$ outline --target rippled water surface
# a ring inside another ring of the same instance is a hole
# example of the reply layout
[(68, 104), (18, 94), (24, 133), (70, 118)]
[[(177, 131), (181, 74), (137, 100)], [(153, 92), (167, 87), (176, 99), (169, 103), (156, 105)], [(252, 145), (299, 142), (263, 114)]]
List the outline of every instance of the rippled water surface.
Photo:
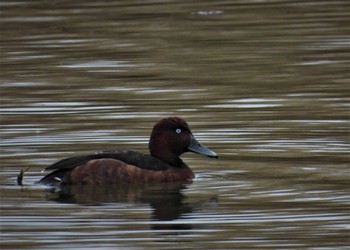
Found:
[[(344, 1), (79, 1), (1, 1), (1, 54), (1, 186), (1, 249), (306, 249), (347, 249), (350, 243), (349, 188), (349, 3)], [(175, 115), (186, 118), (198, 140), (219, 154), (218, 160), (187, 153), (182, 158), (197, 173), (193, 183), (160, 185), (121, 185), (110, 187), (75, 186), (57, 192), (32, 184), (43, 176), (43, 168), (64, 157), (104, 150), (129, 149), (147, 152), (148, 138), (154, 122), (163, 117)], [(21, 187), (15, 184), (19, 170), (28, 168)]]

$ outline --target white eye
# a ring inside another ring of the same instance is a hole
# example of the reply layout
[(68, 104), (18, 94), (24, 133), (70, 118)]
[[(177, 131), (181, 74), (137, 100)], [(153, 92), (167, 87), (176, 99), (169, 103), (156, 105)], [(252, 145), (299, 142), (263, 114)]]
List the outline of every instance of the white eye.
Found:
[(176, 128), (176, 133), (180, 134), (182, 131), (179, 127), (177, 130)]

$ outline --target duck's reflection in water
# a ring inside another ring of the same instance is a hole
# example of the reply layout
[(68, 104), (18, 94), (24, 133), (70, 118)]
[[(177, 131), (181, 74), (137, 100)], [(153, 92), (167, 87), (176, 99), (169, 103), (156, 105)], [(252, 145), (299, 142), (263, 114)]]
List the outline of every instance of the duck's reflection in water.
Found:
[(151, 223), (152, 229), (169, 230), (191, 229), (191, 224), (175, 223), (166, 223), (180, 218), (184, 214), (192, 213), (194, 204), (189, 204), (184, 201), (186, 198), (182, 191), (191, 183), (172, 183), (142, 184), (120, 183), (122, 184), (110, 185), (66, 185), (56, 189), (47, 190), (44, 194), (47, 199), (62, 203), (71, 203), (89, 205), (101, 205), (113, 203), (142, 204), (148, 204), (153, 209), (151, 220), (156, 223)]

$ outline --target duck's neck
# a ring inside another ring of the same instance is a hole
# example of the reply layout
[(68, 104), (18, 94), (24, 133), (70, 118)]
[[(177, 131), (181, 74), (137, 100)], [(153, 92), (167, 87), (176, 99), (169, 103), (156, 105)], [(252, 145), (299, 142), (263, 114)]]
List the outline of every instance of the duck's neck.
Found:
[(166, 149), (169, 147), (163, 146), (159, 146), (162, 144), (155, 143), (151, 143), (150, 145), (149, 143), (149, 148), (151, 156), (160, 160), (163, 162), (175, 167), (179, 168), (186, 167), (186, 165), (180, 158), (176, 153), (172, 152), (169, 150)]
[(156, 158), (174, 167), (180, 168), (187, 167), (187, 165), (183, 162), (179, 156), (172, 154), (167, 154), (164, 152), (159, 152), (161, 153), (151, 151), (151, 156)]
[(180, 159), (182, 158), (177, 157), (176, 158), (168, 162), (169, 165), (179, 168), (183, 168), (188, 166)]
[(153, 130), (149, 143), (149, 149), (151, 156), (156, 158), (174, 167), (180, 168), (187, 167), (187, 165), (180, 159), (179, 155), (178, 150), (174, 149), (173, 145), (168, 141), (170, 140), (165, 140), (163, 137), (158, 134)]

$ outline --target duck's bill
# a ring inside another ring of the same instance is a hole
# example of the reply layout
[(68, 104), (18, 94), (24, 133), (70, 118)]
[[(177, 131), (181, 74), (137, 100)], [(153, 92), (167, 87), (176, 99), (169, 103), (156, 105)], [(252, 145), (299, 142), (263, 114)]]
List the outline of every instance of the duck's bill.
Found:
[(190, 145), (188, 146), (188, 150), (192, 152), (207, 156), (213, 158), (218, 158), (218, 154), (211, 150), (206, 147), (202, 146), (192, 135)]

